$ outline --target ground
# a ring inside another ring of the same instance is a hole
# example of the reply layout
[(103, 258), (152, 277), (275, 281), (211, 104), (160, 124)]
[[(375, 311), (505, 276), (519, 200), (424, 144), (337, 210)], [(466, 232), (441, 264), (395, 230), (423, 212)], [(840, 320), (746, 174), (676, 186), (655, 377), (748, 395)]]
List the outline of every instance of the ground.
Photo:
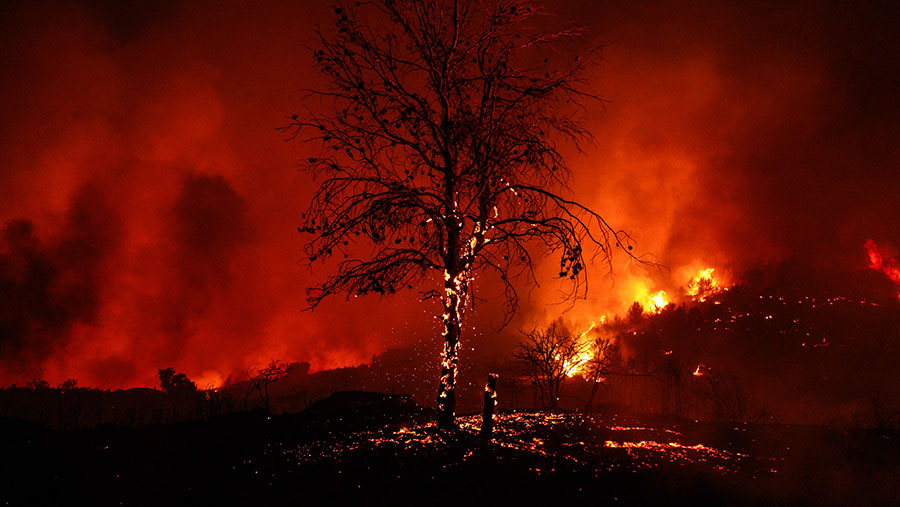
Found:
[(525, 505), (590, 501), (594, 504), (810, 505), (889, 505), (900, 495), (900, 436), (896, 432), (807, 426), (706, 423), (602, 409), (593, 414), (533, 411), (497, 414), (495, 439), (489, 441), (479, 438), (480, 415), (462, 416), (460, 432), (442, 433), (430, 422), (432, 414), (397, 397), (358, 393), (313, 407), (304, 414), (271, 416), (261, 412), (231, 415), (210, 420), (160, 425), (137, 429), (107, 427), (62, 433), (7, 418), (2, 425), (3, 464), (0, 500), (10, 505), (193, 505), (370, 504), (382, 498), (394, 505), (462, 505), (519, 502)]

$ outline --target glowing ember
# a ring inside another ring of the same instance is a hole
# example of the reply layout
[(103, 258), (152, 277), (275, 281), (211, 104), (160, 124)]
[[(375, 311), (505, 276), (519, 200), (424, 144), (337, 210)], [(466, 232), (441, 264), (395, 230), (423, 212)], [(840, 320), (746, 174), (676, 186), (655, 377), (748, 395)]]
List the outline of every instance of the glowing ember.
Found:
[[(683, 453), (686, 451), (696, 451), (700, 456), (705, 457), (725, 459), (733, 457), (746, 457), (746, 455), (739, 453), (732, 453), (706, 446), (702, 444), (688, 445), (675, 442), (671, 442), (663, 443), (654, 441), (622, 442), (608, 441), (605, 442), (605, 447), (610, 448), (618, 448), (630, 450), (635, 449), (641, 449), (650, 451), (674, 453)], [(688, 455), (677, 454), (675, 455), (683, 459), (691, 459)]]
[(693, 373), (693, 376), (704, 376), (705, 374), (704, 369), (706, 368), (703, 364), (698, 364), (698, 365)]

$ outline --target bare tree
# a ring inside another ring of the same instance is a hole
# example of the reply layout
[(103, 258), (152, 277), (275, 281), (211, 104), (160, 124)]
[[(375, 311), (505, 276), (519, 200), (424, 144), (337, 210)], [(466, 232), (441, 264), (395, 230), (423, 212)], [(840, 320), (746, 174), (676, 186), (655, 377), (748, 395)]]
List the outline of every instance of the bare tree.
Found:
[(583, 367), (583, 377), (591, 383), (591, 392), (586, 407), (588, 413), (592, 413), (594, 400), (600, 383), (604, 381), (605, 375), (609, 373), (612, 363), (612, 356), (614, 348), (614, 335), (605, 328), (605, 326), (601, 326), (593, 331), (593, 335), (588, 346), (588, 354), (590, 357)]
[[(275, 382), (284, 378), (289, 374), (293, 367), (293, 364), (287, 364), (273, 359), (268, 366), (260, 367), (253, 365), (248, 369), (247, 374), (249, 381), (248, 391), (247, 395), (254, 390), (258, 393), (260, 399), (267, 413), (270, 409), (270, 403), (269, 386)], [(245, 396), (245, 405), (246, 401), (247, 396)]]
[(454, 1), (376, 0), (335, 5), (333, 30), (319, 30), (318, 47), (313, 49), (315, 67), (329, 79), (329, 87), (308, 92), (318, 110), (292, 116), (284, 130), (297, 139), (320, 146), (320, 155), (309, 158), (306, 168), (320, 182), (299, 231), (313, 235), (305, 250), (310, 263), (336, 257), (335, 272), (319, 285), (306, 290), (311, 308), (333, 295), (390, 295), (401, 289), (421, 288), (423, 298), (441, 301), (444, 345), (437, 403), (439, 427), (455, 428), (455, 394), (461, 326), (467, 306), (472, 305), (475, 276), (492, 272), (504, 290), (502, 328), (517, 310), (517, 287), (533, 285), (537, 251), (560, 253), (559, 277), (571, 282), (563, 292), (566, 299), (583, 297), (587, 289), (584, 273), (589, 260), (600, 260), (609, 273), (611, 249), (618, 248), (632, 256), (629, 235), (611, 227), (600, 215), (573, 199), (566, 184), (570, 172), (556, 142), (571, 141), (578, 147), (592, 138), (577, 119), (586, 100), (600, 100), (584, 87), (585, 64), (597, 49), (575, 56), (559, 46), (580, 35), (577, 30), (542, 31), (542, 15), (525, 0)]
[(532, 383), (541, 393), (542, 406), (557, 408), (561, 391), (567, 379), (573, 372), (578, 361), (588, 350), (590, 344), (581, 340), (581, 334), (572, 332), (570, 327), (559, 317), (553, 321), (544, 329), (537, 329), (525, 334), (525, 338), (519, 345), (516, 357), (521, 360)]

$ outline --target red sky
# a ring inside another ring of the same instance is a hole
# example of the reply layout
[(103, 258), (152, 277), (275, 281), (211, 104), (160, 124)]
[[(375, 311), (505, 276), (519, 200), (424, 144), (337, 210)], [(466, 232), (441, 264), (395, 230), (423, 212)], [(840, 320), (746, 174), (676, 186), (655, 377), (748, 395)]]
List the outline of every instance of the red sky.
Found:
[[(315, 369), (362, 363), (385, 348), (438, 337), (436, 309), (418, 303), (414, 293), (383, 302), (373, 298), (328, 303), (313, 313), (303, 312), (305, 287), (326, 273), (310, 273), (300, 261), (304, 239), (296, 229), (312, 183), (296, 166), (309, 150), (275, 130), (303, 103), (301, 89), (316, 84), (309, 50), (315, 25), (330, 22), (322, 2), (82, 2), (6, 2), (0, 9), (0, 69), (3, 92), (0, 96), (0, 219), (4, 228), (0, 274), (4, 304), (0, 314), (0, 386), (41, 376), (54, 383), (73, 376), (83, 385), (110, 387), (156, 384), (156, 369), (173, 366), (203, 385), (241, 374), (252, 362), (309, 360)], [(687, 269), (710, 266), (733, 273), (795, 257), (826, 272), (840, 266), (866, 267), (865, 239), (900, 246), (898, 87), (900, 43), (897, 6), (782, 3), (726, 6), (693, 2), (572, 2), (546, 3), (560, 24), (585, 26), (589, 41), (609, 43), (591, 79), (594, 90), (610, 102), (589, 112), (597, 144), (570, 156), (575, 196), (636, 237), (640, 250), (654, 253), (672, 272), (642, 272), (620, 267), (614, 288), (596, 276), (588, 299), (572, 312), (578, 319), (622, 308), (638, 288), (672, 290), (685, 282)], [(545, 308), (556, 282), (547, 281), (526, 305), (511, 329), (546, 322), (560, 307)], [(494, 336), (487, 307), (471, 321), (481, 335), (466, 344), (490, 348)]]

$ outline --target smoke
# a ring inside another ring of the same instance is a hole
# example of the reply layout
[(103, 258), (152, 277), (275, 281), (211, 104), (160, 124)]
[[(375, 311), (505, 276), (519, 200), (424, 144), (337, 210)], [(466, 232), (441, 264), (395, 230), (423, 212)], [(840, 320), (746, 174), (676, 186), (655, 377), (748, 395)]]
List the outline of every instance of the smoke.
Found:
[(622, 263), (610, 295), (599, 272), (591, 281), (598, 291), (577, 312), (622, 311), (640, 290), (678, 290), (698, 268), (713, 267), (736, 282), (750, 269), (770, 269), (785, 261), (808, 264), (817, 277), (826, 278), (836, 271), (862, 269), (867, 265), (863, 244), (870, 235), (896, 244), (898, 209), (887, 204), (900, 189), (896, 172), (900, 103), (892, 91), (900, 71), (897, 58), (900, 40), (893, 27), (900, 15), (893, 5), (765, 4), (739, 5), (708, 3), (653, 2), (648, 4), (608, 3), (588, 10), (573, 4), (564, 13), (588, 28), (597, 42), (605, 43), (604, 60), (591, 80), (594, 90), (609, 101), (601, 118), (590, 125), (598, 143), (583, 156), (576, 156), (576, 193), (615, 224), (634, 234), (640, 252), (648, 252), (669, 269), (643, 271)]
[(246, 214), (246, 203), (221, 176), (203, 176), (189, 175), (172, 209), (171, 223), (172, 235), (172, 254), (167, 263), (175, 267), (174, 276), (169, 285), (170, 296), (165, 301), (166, 306), (162, 331), (175, 339), (169, 345), (181, 344), (186, 337), (190, 320), (205, 315), (223, 292), (228, 290), (234, 274), (232, 265), (239, 250), (248, 241), (250, 232)]
[[(213, 2), (117, 2), (92, 0), (46, 4), (7, 1), (0, 9), (0, 136), (2, 255), (2, 384), (42, 376), (53, 382), (75, 376), (83, 386), (155, 385), (157, 368), (175, 367), (205, 387), (272, 359), (310, 361), (313, 370), (360, 363), (386, 348), (437, 338), (437, 308), (409, 293), (384, 302), (373, 298), (330, 302), (313, 312), (304, 312), (304, 289), (327, 273), (305, 269), (297, 226), (312, 184), (295, 166), (310, 153), (274, 130), (302, 105), (302, 89), (316, 85), (305, 45), (313, 45), (314, 24), (327, 22), (327, 8), (318, 1), (231, 6)], [(573, 195), (634, 235), (638, 252), (649, 252), (668, 269), (646, 270), (617, 259), (614, 285), (594, 266), (588, 297), (568, 314), (587, 323), (605, 313), (624, 311), (638, 293), (678, 290), (698, 268), (715, 267), (717, 277), (737, 281), (749, 269), (769, 267), (788, 260), (811, 266), (809, 275), (826, 277), (838, 267), (866, 269), (865, 240), (899, 245), (898, 112), (897, 8), (889, 5), (774, 4), (562, 2), (547, 6), (561, 23), (585, 25), (591, 42), (608, 43), (590, 86), (609, 103), (587, 106), (596, 144), (568, 157), (574, 170)], [(516, 331), (547, 323), (569, 307), (551, 305), (557, 288), (550, 265), (541, 287), (523, 295), (521, 316), (500, 335), (492, 330), (496, 302), (478, 302), (462, 344), (486, 355), (507, 353)], [(476, 295), (492, 298), (489, 282)]]
[(90, 325), (96, 323), (103, 298), (102, 279), (106, 274), (106, 261), (117, 249), (121, 236), (121, 225), (116, 214), (107, 204), (102, 193), (93, 185), (84, 185), (74, 196), (64, 222), (65, 228), (56, 236), (42, 239), (31, 222), (24, 220), (10, 221), (3, 230), (3, 247), (0, 251), (0, 291), (2, 297), (0, 320), (0, 357), (4, 368), (21, 375), (36, 375), (32, 364), (64, 350), (70, 330), (77, 324)]

